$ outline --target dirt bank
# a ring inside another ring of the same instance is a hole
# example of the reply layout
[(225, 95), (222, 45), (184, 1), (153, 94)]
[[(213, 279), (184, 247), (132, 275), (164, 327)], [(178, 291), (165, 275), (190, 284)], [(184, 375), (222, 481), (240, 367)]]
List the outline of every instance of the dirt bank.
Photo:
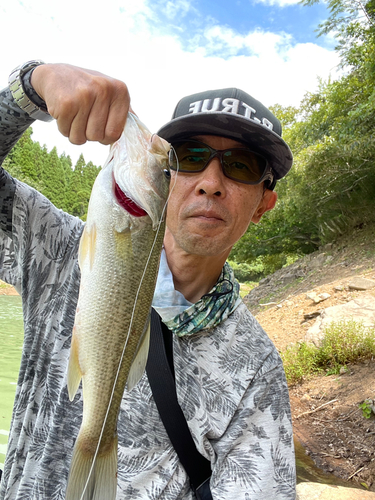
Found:
[[(317, 465), (327, 472), (331, 472), (343, 479), (365, 486), (375, 492), (375, 414), (369, 419), (365, 419), (359, 406), (366, 398), (375, 399), (375, 360), (364, 363), (348, 366), (348, 371), (338, 375), (316, 377), (296, 387), (290, 387), (290, 393), (295, 434), (300, 440)], [(289, 344), (303, 340), (307, 330), (315, 321), (314, 315), (324, 308), (344, 303), (361, 296), (364, 292), (348, 290), (348, 284), (353, 277), (358, 276), (375, 279), (375, 248), (373, 242), (374, 228), (367, 227), (337, 241), (335, 245), (330, 245), (263, 280), (245, 299), (249, 308), (256, 316), (279, 350), (283, 350)], [(318, 294), (327, 293), (330, 297), (317, 305), (306, 295), (312, 291)], [(270, 304), (262, 307), (262, 303)], [(373, 290), (367, 293), (375, 294)]]
[(0, 295), (19, 295), (17, 291), (11, 286), (0, 280)]

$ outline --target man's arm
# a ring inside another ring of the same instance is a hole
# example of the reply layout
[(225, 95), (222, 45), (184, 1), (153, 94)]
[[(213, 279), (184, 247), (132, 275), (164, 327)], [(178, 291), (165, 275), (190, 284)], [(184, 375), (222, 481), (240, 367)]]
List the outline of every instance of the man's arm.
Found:
[(2, 164), (5, 158), (15, 144), (26, 130), (34, 121), (28, 114), (20, 109), (15, 102), (9, 89), (10, 88), (4, 88), (0, 93), (0, 165)]
[[(37, 93), (45, 102), (49, 113), (56, 119), (59, 130), (74, 144), (82, 144), (88, 141), (98, 141), (104, 144), (111, 144), (119, 138), (123, 130), (129, 108), (130, 99), (127, 87), (123, 82), (94, 71), (80, 68), (65, 64), (44, 64), (34, 68), (31, 79), (31, 84)], [(14, 100), (8, 87), (0, 92), (0, 165), (14, 145), (34, 120), (24, 111), (20, 109)]]
[[(75, 143), (83, 143), (87, 140), (99, 140), (104, 143), (113, 142), (121, 135), (129, 107), (129, 95), (125, 84), (99, 73), (63, 64), (45, 64), (34, 68), (31, 78), (31, 84), (39, 96), (45, 101), (47, 109), (56, 120), (61, 131)], [(8, 87), (0, 92), (0, 272), (15, 268), (15, 249), (13, 239), (18, 240), (13, 233), (14, 228), (13, 221), (14, 202), (17, 184), (1, 167), (4, 160), (12, 148), (26, 130), (34, 121), (30, 116), (17, 105)], [(25, 189), (18, 190), (19, 200), (35, 195)], [(32, 231), (29, 218), (24, 227)], [(2, 277), (13, 283), (16, 278)], [(30, 71), (25, 76), (30, 76)], [(18, 244), (18, 250), (22, 245)]]

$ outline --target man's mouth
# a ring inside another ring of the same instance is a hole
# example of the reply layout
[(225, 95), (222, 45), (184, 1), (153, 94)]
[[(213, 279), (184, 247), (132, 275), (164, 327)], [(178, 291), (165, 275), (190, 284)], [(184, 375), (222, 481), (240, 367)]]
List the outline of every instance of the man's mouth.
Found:
[(210, 221), (210, 220), (215, 221), (222, 221), (224, 220), (222, 216), (222, 215), (215, 211), (210, 210), (206, 211), (204, 210), (202, 211), (196, 211), (191, 214), (190, 217), (204, 219)]

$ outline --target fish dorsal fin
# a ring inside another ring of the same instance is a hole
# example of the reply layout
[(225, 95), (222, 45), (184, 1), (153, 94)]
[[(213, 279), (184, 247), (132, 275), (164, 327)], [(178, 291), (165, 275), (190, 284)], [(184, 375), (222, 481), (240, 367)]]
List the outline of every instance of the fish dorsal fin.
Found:
[(141, 378), (146, 368), (147, 361), (149, 349), (150, 339), (150, 322), (149, 320), (146, 332), (141, 342), (137, 353), (135, 357), (129, 372), (127, 383), (127, 388), (129, 392), (135, 387)]

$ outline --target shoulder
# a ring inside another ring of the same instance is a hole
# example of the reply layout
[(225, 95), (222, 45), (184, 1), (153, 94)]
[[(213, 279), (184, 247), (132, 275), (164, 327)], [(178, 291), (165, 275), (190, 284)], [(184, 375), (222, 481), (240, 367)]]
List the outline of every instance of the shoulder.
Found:
[(273, 380), (284, 379), (282, 362), (274, 345), (258, 322), (242, 302), (231, 315), (217, 327), (199, 333), (189, 337), (174, 339), (175, 369), (180, 383), (188, 389), (192, 381), (202, 388), (211, 385), (219, 392), (230, 388), (231, 398), (239, 402), (248, 389), (269, 384)]
[(208, 351), (213, 363), (218, 363), (222, 367), (226, 366), (232, 372), (245, 370), (249, 377), (253, 376), (265, 363), (269, 369), (282, 363), (274, 345), (262, 327), (242, 301), (241, 303), (228, 318), (216, 327), (193, 336), (190, 339), (191, 348), (202, 354), (206, 359)]

